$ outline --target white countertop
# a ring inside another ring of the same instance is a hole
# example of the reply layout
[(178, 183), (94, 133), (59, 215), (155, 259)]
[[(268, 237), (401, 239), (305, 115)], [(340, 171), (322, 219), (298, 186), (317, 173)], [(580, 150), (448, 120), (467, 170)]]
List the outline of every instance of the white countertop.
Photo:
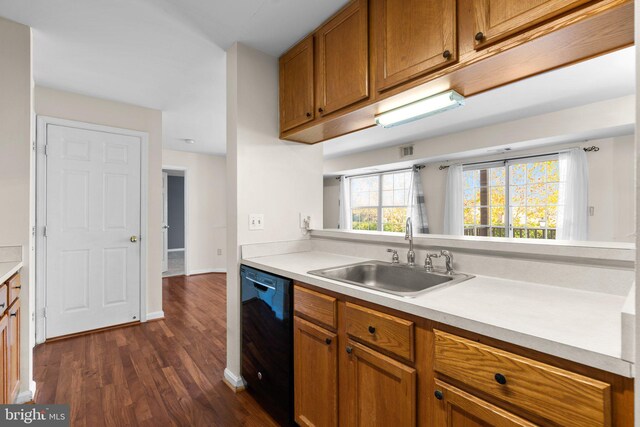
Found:
[(405, 298), (308, 274), (308, 271), (367, 261), (366, 259), (314, 251), (242, 259), (244, 264), (336, 292), (515, 344), (627, 377), (634, 376), (633, 364), (622, 359), (621, 313), (627, 297), (483, 276), (479, 276), (461, 283), (436, 287), (415, 298)]
[(0, 284), (4, 283), (7, 280), (23, 266), (23, 263), (20, 261), (15, 261), (11, 262), (0, 262)]

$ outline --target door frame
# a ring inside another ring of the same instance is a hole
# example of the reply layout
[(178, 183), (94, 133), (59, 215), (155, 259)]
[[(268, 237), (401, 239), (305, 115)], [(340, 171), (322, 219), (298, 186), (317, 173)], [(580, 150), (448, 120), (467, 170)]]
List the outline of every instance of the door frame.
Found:
[(191, 274), (189, 268), (189, 259), (188, 255), (189, 251), (189, 195), (188, 187), (189, 177), (188, 167), (182, 166), (167, 165), (163, 164), (162, 171), (174, 171), (183, 173), (184, 179), (184, 276), (190, 276)]
[(133, 130), (76, 121), (46, 116), (36, 116), (36, 124), (35, 161), (36, 213), (35, 226), (33, 232), (35, 236), (35, 336), (36, 345), (46, 341), (46, 292), (47, 288), (46, 279), (46, 256), (47, 258), (44, 230), (46, 223), (46, 207), (47, 193), (46, 178), (47, 168), (46, 147), (47, 138), (46, 130), (48, 125), (55, 125), (100, 132), (112, 133), (140, 138), (140, 241), (144, 244), (140, 244), (140, 286), (139, 290), (140, 312), (140, 322), (147, 322), (147, 312), (146, 307), (147, 289), (148, 249), (146, 239), (148, 235), (148, 147), (148, 133)]

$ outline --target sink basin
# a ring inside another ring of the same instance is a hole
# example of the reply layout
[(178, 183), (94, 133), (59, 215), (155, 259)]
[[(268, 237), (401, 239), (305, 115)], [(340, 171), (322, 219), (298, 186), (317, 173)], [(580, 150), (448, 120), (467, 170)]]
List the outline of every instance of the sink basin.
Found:
[(448, 274), (436, 272), (427, 272), (423, 267), (394, 264), (380, 261), (369, 261), (360, 263), (311, 271), (307, 273), (314, 275), (376, 290), (410, 298), (439, 285), (457, 283), (470, 279), (475, 276), (460, 273)]

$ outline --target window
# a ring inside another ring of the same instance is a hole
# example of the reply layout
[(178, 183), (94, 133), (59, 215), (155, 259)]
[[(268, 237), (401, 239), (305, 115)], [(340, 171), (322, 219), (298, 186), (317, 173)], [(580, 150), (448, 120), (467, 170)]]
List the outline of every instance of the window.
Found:
[(543, 158), (522, 159), (474, 166), (464, 166), (464, 235), (483, 236), (546, 239), (555, 239), (556, 232), (560, 182), (558, 156), (547, 156)]
[(350, 183), (352, 230), (365, 230), (399, 232), (404, 232), (407, 215), (407, 209), (411, 176), (411, 170), (387, 173), (350, 178)]

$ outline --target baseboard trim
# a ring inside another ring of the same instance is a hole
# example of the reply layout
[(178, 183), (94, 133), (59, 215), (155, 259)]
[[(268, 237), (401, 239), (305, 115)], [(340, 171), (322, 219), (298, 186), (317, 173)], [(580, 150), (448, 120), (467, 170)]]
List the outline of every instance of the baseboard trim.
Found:
[(209, 269), (203, 269), (191, 270), (188, 274), (189, 276), (196, 275), (214, 273), (225, 273), (227, 272), (226, 268), (213, 268)]
[(33, 402), (34, 393), (30, 390), (26, 390), (18, 393), (15, 399), (15, 404), (22, 404), (29, 403)]
[(147, 321), (159, 320), (164, 319), (165, 315), (163, 310), (159, 311), (147, 313), (146, 320)]
[(45, 339), (45, 343), (47, 343), (74, 338), (91, 334), (97, 333), (123, 328), (139, 325), (142, 322), (138, 321), (134, 321), (121, 324), (113, 325), (105, 327), (89, 330), (79, 332)]
[(235, 374), (227, 368), (225, 367), (223, 380), (233, 391), (238, 392), (243, 390), (246, 388), (246, 384), (242, 377)]

